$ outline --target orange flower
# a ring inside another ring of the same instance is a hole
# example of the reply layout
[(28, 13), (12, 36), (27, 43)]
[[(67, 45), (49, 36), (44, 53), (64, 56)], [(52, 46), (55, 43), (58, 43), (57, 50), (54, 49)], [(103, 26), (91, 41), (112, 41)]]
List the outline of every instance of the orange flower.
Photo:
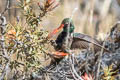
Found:
[(9, 30), (7, 33), (7, 34), (12, 35), (16, 35), (16, 34), (15, 30)]
[(8, 41), (8, 43), (13, 43), (13, 41), (16, 37), (16, 33), (15, 30), (11, 29), (13, 30), (9, 30), (6, 35), (6, 37)]

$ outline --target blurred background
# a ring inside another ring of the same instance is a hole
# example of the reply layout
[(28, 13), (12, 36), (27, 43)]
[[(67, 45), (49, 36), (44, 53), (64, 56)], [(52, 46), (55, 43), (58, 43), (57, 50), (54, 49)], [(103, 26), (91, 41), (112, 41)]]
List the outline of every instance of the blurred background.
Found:
[[(49, 31), (50, 32), (54, 29), (58, 27), (61, 23), (62, 20), (67, 17), (71, 17), (72, 16), (75, 27), (75, 32), (78, 32), (88, 34), (94, 37), (96, 37), (102, 39), (103, 39), (106, 33), (111, 29), (112, 25), (116, 23), (116, 22), (120, 20), (120, 0), (55, 0), (59, 2), (59, 6), (51, 12), (49, 13), (42, 19), (41, 26), (43, 26), (44, 29)], [(8, 10), (5, 14), (9, 23), (14, 24), (18, 17), (19, 18), (23, 25), (24, 27), (25, 21), (23, 17), (25, 16), (22, 13), (21, 9), (18, 6), (18, 1), (20, 0), (8, 0), (10, 1), (10, 5), (9, 6), (11, 9)], [(7, 0), (0, 0), (0, 12), (2, 12), (5, 8)], [(39, 9), (36, 3), (35, 4), (33, 3), (34, 4), (33, 6), (35, 10), (39, 13)], [(41, 2), (45, 0), (43, 0), (32, 0), (35, 2)]]

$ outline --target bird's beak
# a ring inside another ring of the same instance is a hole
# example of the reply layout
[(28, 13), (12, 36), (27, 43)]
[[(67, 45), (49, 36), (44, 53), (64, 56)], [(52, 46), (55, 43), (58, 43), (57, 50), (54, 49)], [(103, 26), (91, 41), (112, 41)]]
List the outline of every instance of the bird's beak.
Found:
[(60, 31), (64, 26), (64, 24), (62, 24), (56, 29), (52, 31), (54, 32), (52, 32), (48, 35), (48, 39), (49, 38), (53, 37), (53, 35)]

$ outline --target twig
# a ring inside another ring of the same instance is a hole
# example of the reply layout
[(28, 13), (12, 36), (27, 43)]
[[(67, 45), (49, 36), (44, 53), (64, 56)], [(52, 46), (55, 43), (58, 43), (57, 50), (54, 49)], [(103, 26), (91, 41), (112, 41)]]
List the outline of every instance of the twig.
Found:
[[(73, 75), (76, 80), (83, 80), (78, 74), (75, 69), (74, 66), (74, 54), (72, 54), (71, 56), (70, 54), (69, 60), (70, 58), (70, 62), (72, 73)], [(76, 76), (76, 77), (75, 78), (75, 76)]]
[[(103, 48), (102, 48), (99, 58), (97, 71), (96, 78), (96, 80), (99, 80), (99, 74), (100, 70), (101, 60), (103, 52)], [(104, 44), (102, 45), (105, 45), (105, 41)]]
[(0, 18), (1, 22), (0, 24), (1, 34), (1, 42), (0, 43), (2, 48), (3, 56), (4, 54), (6, 58), (8, 58), (6, 49), (5, 48), (5, 41), (4, 43), (5, 40), (4, 35), (6, 31), (6, 27), (7, 21), (6, 23), (6, 18), (0, 14)]
[[(104, 50), (102, 47), (100, 54), (98, 61), (98, 66), (96, 76), (96, 80), (99, 80), (99, 75), (101, 62), (102, 55), (104, 51)], [(106, 39), (107, 39), (109, 34), (108, 34), (105, 39), (103, 43), (103, 47), (105, 46)]]

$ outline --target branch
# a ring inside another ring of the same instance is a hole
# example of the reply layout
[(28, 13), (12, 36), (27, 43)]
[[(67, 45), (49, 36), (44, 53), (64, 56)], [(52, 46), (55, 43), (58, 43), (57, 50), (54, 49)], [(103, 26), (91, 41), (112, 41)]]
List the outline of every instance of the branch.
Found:
[(11, 9), (9, 8), (10, 6), (10, 0), (7, 0), (5, 9), (4, 10), (1, 14), (2, 16), (7, 10)]
[(5, 42), (5, 35), (4, 35), (6, 31), (6, 24), (7, 26), (6, 18), (0, 14), (0, 18), (1, 22), (0, 25), (1, 33), (0, 31), (1, 35), (1, 39), (0, 43), (2, 50), (1, 49), (2, 53), (2, 55), (1, 53), (2, 57), (4, 57), (6, 61), (5, 65), (6, 64), (4, 68), (3, 69), (2, 73), (0, 77), (0, 80), (3, 80), (5, 75), (6, 75), (6, 73), (8, 70), (10, 61), (9, 58), (7, 51), (5, 47), (6, 47)]

